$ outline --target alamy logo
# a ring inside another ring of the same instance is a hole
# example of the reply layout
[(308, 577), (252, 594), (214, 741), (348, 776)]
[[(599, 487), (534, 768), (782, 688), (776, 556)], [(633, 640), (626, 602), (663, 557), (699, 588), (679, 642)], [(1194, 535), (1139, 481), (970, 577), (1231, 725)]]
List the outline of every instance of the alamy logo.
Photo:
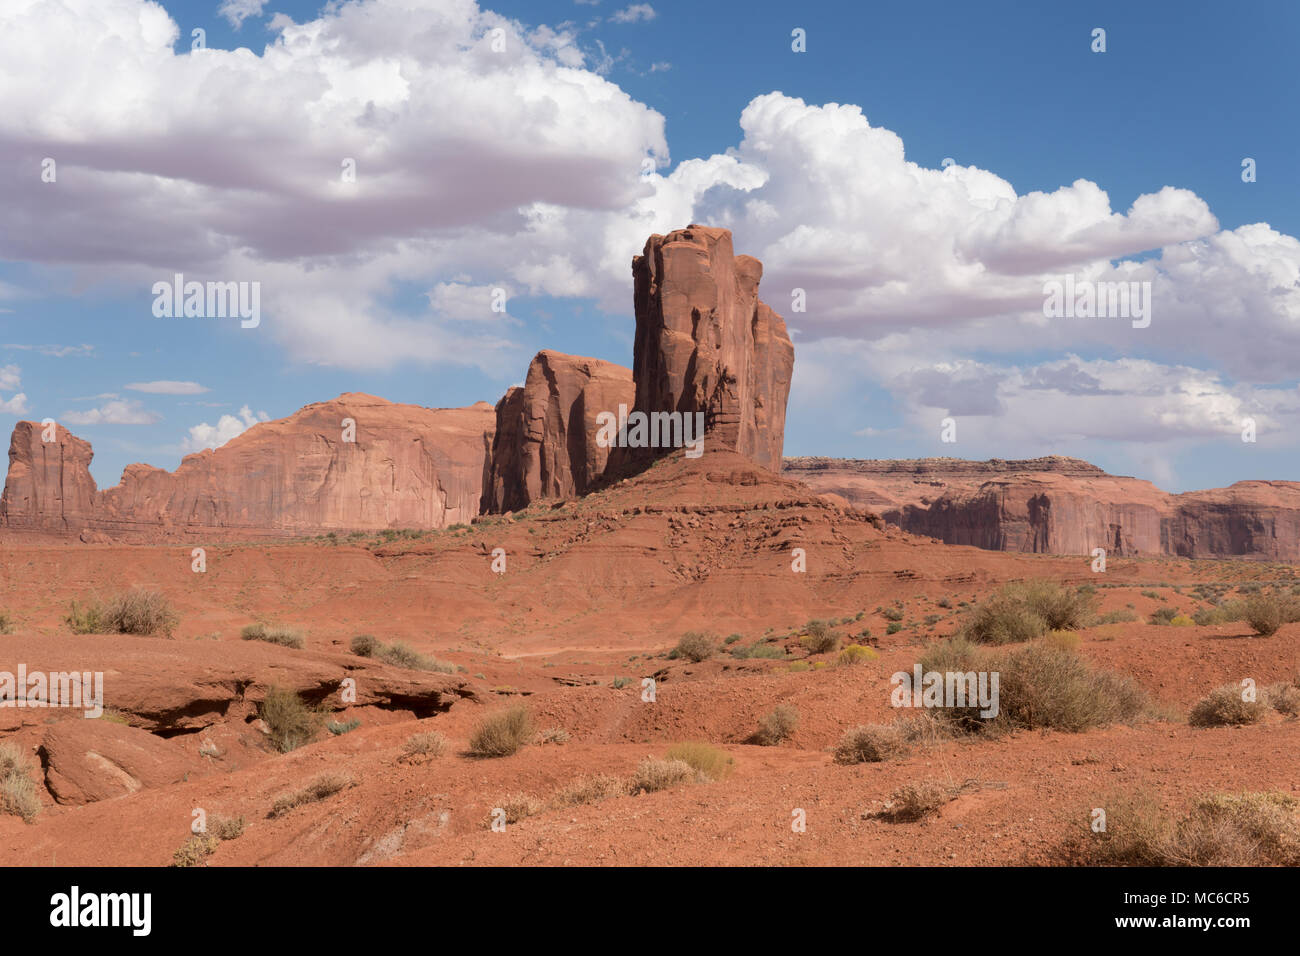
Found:
[(618, 414), (606, 411), (596, 414), (597, 430), (596, 441), (599, 447), (660, 448), (686, 448), (685, 457), (698, 459), (704, 452), (705, 417), (703, 412), (688, 413), (678, 412), (651, 412), (633, 411), (629, 416), (627, 404), (620, 404)]
[(1044, 303), (1043, 314), (1045, 318), (1129, 318), (1133, 328), (1145, 328), (1150, 326), (1152, 301), (1150, 281), (1121, 282), (1081, 280), (1077, 282), (1072, 274), (1067, 274), (1063, 281), (1049, 280), (1043, 284)]
[(50, 925), (54, 927), (130, 927), (136, 937), (148, 936), (151, 931), (151, 893), (82, 893), (77, 885), (73, 885), (68, 893), (56, 893), (51, 898)]
[(86, 718), (99, 718), (103, 712), (103, 672), (28, 672), (25, 663), (19, 663), (17, 674), (0, 670), (0, 707), (33, 708), (60, 707), (83, 708)]
[(999, 712), (999, 672), (923, 672), (919, 662), (912, 673), (896, 672), (891, 676), (891, 703), (894, 707), (961, 708), (979, 706), (982, 718), (995, 718)]
[(155, 297), (152, 309), (153, 315), (160, 318), (185, 317), (214, 318), (241, 317), (241, 328), (257, 328), (260, 324), (260, 281), (201, 282), (184, 280), (183, 274), (177, 273), (172, 282), (160, 281), (153, 284), (151, 291)]

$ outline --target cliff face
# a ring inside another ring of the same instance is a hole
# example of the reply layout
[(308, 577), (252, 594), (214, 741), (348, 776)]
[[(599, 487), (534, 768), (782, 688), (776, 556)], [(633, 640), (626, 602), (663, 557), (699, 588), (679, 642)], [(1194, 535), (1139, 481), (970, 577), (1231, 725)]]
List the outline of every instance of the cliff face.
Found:
[(597, 417), (604, 411), (617, 417), (620, 404), (630, 407), (635, 394), (630, 370), (612, 363), (545, 350), (532, 359), (523, 388), (511, 388), (496, 407), (496, 424), (489, 475), (483, 495), (484, 511), (503, 512), (517, 510), (536, 500), (573, 498), (585, 494), (604, 473), (612, 450), (597, 443)]
[(782, 473), (824, 493), (837, 495), (853, 505), (877, 512), (885, 520), (909, 532), (986, 549), (1034, 553), (1087, 554), (1099, 546), (1112, 555), (1175, 555), (1198, 558), (1235, 556), (1287, 561), (1300, 560), (1300, 482), (1240, 482), (1228, 488), (1171, 495), (1139, 479), (1112, 476), (1078, 459), (1053, 457), (1023, 461), (974, 462), (952, 459), (901, 461), (855, 461), (814, 458), (787, 459)]
[(757, 298), (763, 265), (753, 257), (734, 254), (729, 230), (692, 225), (664, 236), (652, 235), (633, 264), (636, 328), (633, 371), (636, 386), (635, 411), (705, 413), (706, 448), (735, 451), (769, 470), (780, 470), (786, 408), (795, 353), (782, 318)]
[[(333, 530), (370, 530), (386, 528), (439, 528), (477, 516), (487, 457), (485, 438), (495, 425), (492, 409), (485, 402), (463, 409), (432, 409), (391, 403), (372, 396), (349, 392), (332, 401), (309, 405), (286, 419), (255, 425), (222, 447), (187, 456), (175, 473), (141, 464), (127, 466), (120, 485), (98, 492), (87, 468), (92, 457), (89, 444), (59, 428), (59, 443), (41, 443), (39, 424), (20, 423), (11, 442), (9, 475), (0, 507), (0, 523), (9, 528), (154, 540), (189, 533), (305, 534)], [(345, 440), (345, 418), (355, 422), (354, 441)]]

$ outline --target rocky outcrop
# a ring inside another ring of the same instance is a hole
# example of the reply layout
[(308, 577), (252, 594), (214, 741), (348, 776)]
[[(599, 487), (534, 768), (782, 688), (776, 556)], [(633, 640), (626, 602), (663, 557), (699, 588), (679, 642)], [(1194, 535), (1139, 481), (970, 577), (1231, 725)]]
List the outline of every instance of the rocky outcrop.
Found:
[(631, 371), (613, 363), (543, 350), (531, 362), (524, 387), (510, 389), (496, 407), (496, 422), (488, 477), (483, 494), (484, 511), (503, 512), (517, 510), (536, 500), (573, 498), (587, 493), (604, 473), (612, 449), (597, 442), (598, 417), (603, 411), (617, 417), (620, 405), (630, 407), (635, 397)]
[(636, 385), (635, 412), (704, 412), (706, 447), (735, 451), (772, 471), (780, 469), (786, 408), (794, 359), (793, 349), (782, 318), (757, 298), (763, 265), (754, 257), (734, 255), (730, 230), (693, 225), (666, 235), (652, 235), (633, 264), (636, 325), (633, 372)]
[(462, 409), (435, 409), (395, 404), (370, 395), (347, 393), (334, 400), (310, 405), (286, 419), (256, 425), (217, 449), (186, 456), (175, 473), (142, 464), (128, 465), (118, 486), (98, 492), (88, 470), (92, 455), (89, 444), (58, 428), (58, 442), (41, 443), (39, 424), (20, 423), (11, 442), (9, 475), (0, 507), (0, 522), (7, 528), (155, 541), (186, 534), (280, 535), (391, 528), (442, 528), (477, 516), (487, 463), (487, 442), (494, 426), (493, 410), (484, 402)]
[(181, 750), (147, 731), (102, 719), (68, 719), (57, 722), (46, 731), (41, 749), (47, 787), (57, 803), (78, 805), (120, 796), (141, 790), (178, 782), (205, 771), (199, 754)]
[(1288, 561), (1300, 560), (1300, 482), (1240, 482), (1227, 488), (1170, 495), (1146, 481), (1110, 475), (1087, 462), (1059, 456), (1033, 460), (976, 462), (953, 459), (928, 459), (909, 461), (856, 461), (815, 458), (786, 459), (783, 473), (823, 493), (836, 495), (912, 533), (992, 550), (1060, 554), (1088, 554), (1099, 546), (1116, 555), (1176, 555), (1195, 558), (1235, 556)]

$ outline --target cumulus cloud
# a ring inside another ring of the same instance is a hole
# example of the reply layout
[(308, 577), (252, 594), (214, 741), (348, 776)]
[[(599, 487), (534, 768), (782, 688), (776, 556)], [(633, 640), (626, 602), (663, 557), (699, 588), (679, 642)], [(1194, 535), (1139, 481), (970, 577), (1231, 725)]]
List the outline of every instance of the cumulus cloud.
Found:
[(153, 394), (180, 395), (191, 395), (202, 394), (210, 390), (196, 382), (186, 381), (179, 381), (159, 380), (159, 381), (131, 383), (124, 386), (124, 389)]
[(265, 412), (253, 413), (249, 406), (243, 405), (237, 416), (228, 414), (220, 416), (216, 425), (201, 423), (190, 428), (188, 435), (182, 442), (183, 449), (187, 454), (210, 448), (214, 449), (223, 445), (257, 423), (270, 420)]
[(21, 385), (21, 371), (19, 366), (11, 364), (10, 365), (0, 366), (0, 391), (8, 391), (18, 389)]
[(639, 3), (630, 5), (612, 14), (610, 18), (614, 23), (632, 23), (653, 20), (656, 16), (656, 12), (650, 4)]
[(509, 318), (507, 311), (510, 289), (499, 286), (476, 286), (458, 282), (437, 283), (427, 295), (434, 313), (447, 320), (473, 322), (493, 322)]
[(67, 425), (145, 425), (154, 424), (161, 420), (161, 415), (147, 409), (138, 401), (133, 399), (111, 400), (96, 408), (70, 411), (65, 412), (61, 417), (60, 422)]
[(261, 16), (266, 0), (223, 0), (218, 9), (218, 14), (228, 20), (235, 29), (239, 29), (245, 19)]

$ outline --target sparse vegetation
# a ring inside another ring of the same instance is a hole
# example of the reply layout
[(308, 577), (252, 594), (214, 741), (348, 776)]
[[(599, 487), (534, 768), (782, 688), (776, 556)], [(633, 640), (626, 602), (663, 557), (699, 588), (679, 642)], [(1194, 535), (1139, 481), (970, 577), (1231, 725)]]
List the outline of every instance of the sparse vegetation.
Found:
[(407, 756), (440, 756), (446, 748), (446, 740), (443, 735), (435, 731), (416, 733), (406, 740), (403, 746), (403, 753)]
[(12, 634), (15, 622), (11, 615), (0, 609), (0, 634)]
[(1033, 580), (1027, 583), (1010, 583), (971, 611), (961, 633), (970, 640), (986, 644), (1022, 643), (1036, 639), (1053, 630), (1076, 630), (1089, 625), (1095, 616), (1095, 590), (1069, 589), (1049, 580)]
[(758, 731), (755, 736), (757, 743), (768, 746), (775, 746), (789, 738), (797, 726), (798, 722), (798, 711), (793, 705), (781, 704), (760, 719)]
[(687, 763), (678, 759), (662, 759), (647, 757), (639, 763), (634, 773), (629, 786), (632, 792), (643, 791), (649, 793), (691, 782), (699, 782), (702, 776)]
[(1244, 699), (1243, 688), (1237, 685), (1229, 684), (1215, 689), (1195, 704), (1189, 713), (1188, 723), (1194, 727), (1237, 726), (1258, 722), (1267, 711), (1267, 704), (1258, 698), (1249, 701)]
[(839, 649), (841, 639), (839, 635), (834, 632), (828, 622), (821, 620), (810, 620), (806, 626), (804, 635), (801, 639), (801, 643), (810, 654), (829, 653)]
[(304, 789), (280, 797), (275, 800), (269, 814), (272, 818), (281, 816), (298, 807), (321, 801), (350, 787), (355, 786), (355, 780), (346, 774), (336, 773), (325, 773), (312, 780)]
[(118, 634), (146, 635), (161, 634), (169, 638), (179, 621), (178, 616), (161, 592), (143, 589), (136, 589), (105, 600), (92, 599), (83, 606), (74, 600), (64, 620), (74, 634)]
[(492, 809), (484, 826), (490, 827), (495, 821), (503, 816), (505, 824), (514, 824), (541, 811), (544, 807), (543, 803), (529, 794), (517, 792), (504, 795), (491, 803)]
[(864, 725), (849, 730), (841, 738), (835, 749), (834, 758), (837, 763), (850, 764), (869, 762), (879, 762), (903, 756), (909, 752), (909, 746), (897, 725)]
[(708, 743), (698, 742), (685, 742), (672, 745), (665, 756), (670, 761), (682, 761), (709, 780), (720, 780), (731, 772), (734, 762), (733, 758), (725, 751)]
[(259, 622), (245, 626), (241, 631), (241, 639), (248, 641), (260, 641), (300, 650), (305, 644), (301, 634), (291, 629)]
[(326, 729), (332, 734), (337, 736), (345, 734), (360, 727), (362, 722), (358, 717), (345, 722), (340, 722), (329, 719), (326, 723)]
[(840, 666), (848, 666), (865, 664), (878, 659), (879, 655), (872, 647), (856, 644), (850, 644), (842, 650), (836, 662)]
[(433, 671), (443, 673), (456, 673), (456, 668), (452, 665), (441, 662), (432, 657), (420, 653), (401, 642), (395, 642), (390, 645), (380, 645), (375, 649), (374, 656), (387, 663), (407, 669)]
[(205, 866), (208, 858), (215, 852), (220, 842), (216, 836), (209, 834), (194, 834), (189, 837), (182, 846), (175, 851), (171, 867), (190, 867)]
[(620, 777), (606, 774), (595, 774), (579, 777), (556, 793), (551, 801), (560, 807), (571, 807), (593, 803), (627, 794), (630, 782)]
[(370, 635), (358, 635), (351, 640), (350, 644), (350, 648), (353, 653), (359, 656), (366, 657), (373, 657), (381, 644), (376, 638)]
[(681, 658), (697, 663), (711, 658), (717, 651), (717, 645), (714, 639), (708, 635), (697, 632), (688, 632), (682, 637), (677, 645), (669, 655), (672, 659)]
[(1256, 594), (1245, 601), (1243, 609), (1243, 618), (1258, 635), (1267, 637), (1273, 635), (1283, 624), (1293, 622), (1300, 619), (1300, 606), (1290, 597), (1285, 598), (1274, 595)]
[(539, 732), (537, 736), (537, 742), (540, 744), (562, 744), (567, 743), (570, 739), (570, 734), (566, 729), (559, 727), (550, 727)]
[(269, 688), (259, 707), (259, 715), (269, 728), (271, 740), (281, 752), (287, 753), (313, 740), (320, 730), (323, 719), (319, 711), (309, 706), (295, 692), (276, 686)]
[(40, 813), (41, 805), (35, 785), (28, 774), (36, 765), (17, 744), (0, 741), (0, 812), (17, 816), (27, 823), (32, 823)]
[(928, 780), (904, 785), (893, 792), (885, 802), (882, 808), (873, 815), (888, 822), (901, 823), (918, 821), (938, 811), (941, 807), (955, 799), (956, 795), (953, 788), (939, 782)]
[(219, 817), (213, 817), (208, 826), (209, 832), (216, 836), (221, 841), (231, 841), (241, 836), (245, 830), (246, 822), (244, 816), (234, 817)]
[(526, 744), (533, 734), (531, 718), (527, 709), (522, 705), (516, 705), (506, 710), (484, 717), (476, 726), (470, 737), (470, 752), (475, 756), (488, 758), (508, 756), (515, 753)]

